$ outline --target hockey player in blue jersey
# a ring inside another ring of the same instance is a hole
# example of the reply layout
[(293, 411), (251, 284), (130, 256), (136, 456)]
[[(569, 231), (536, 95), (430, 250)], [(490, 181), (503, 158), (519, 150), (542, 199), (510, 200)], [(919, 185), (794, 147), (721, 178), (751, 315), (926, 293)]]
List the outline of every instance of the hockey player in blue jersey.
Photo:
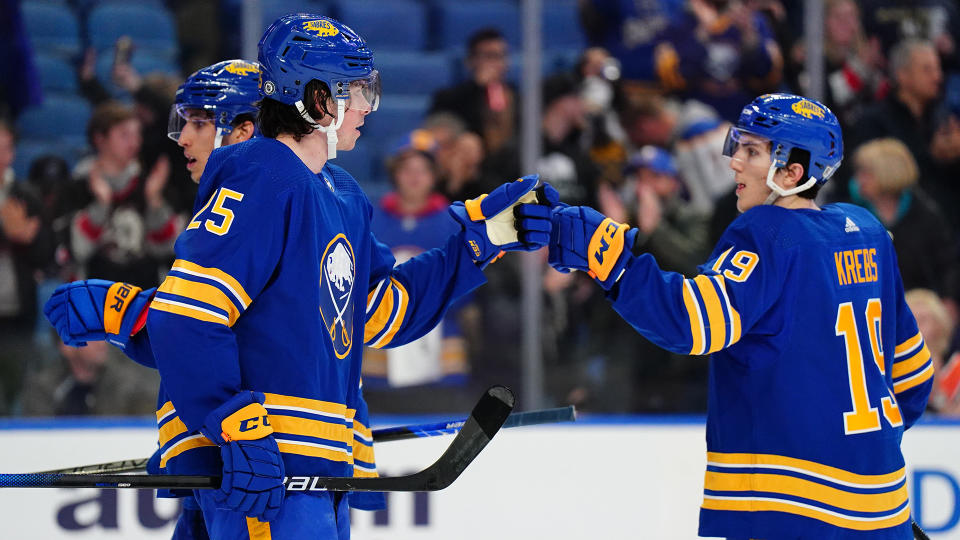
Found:
[[(366, 115), (377, 108), (380, 84), (371, 53), (362, 39), (346, 26), (326, 17), (300, 14), (283, 17), (268, 28), (260, 44), (262, 103), (257, 120), (265, 137), (213, 151), (201, 179), (196, 214), (176, 243), (177, 261), (149, 304), (146, 333), (163, 380), (158, 415), (162, 471), (174, 474), (222, 474), (220, 490), (196, 492), (211, 538), (349, 538), (349, 517), (344, 497), (326, 492), (284, 494), (283, 474), (338, 476), (374, 475), (370, 432), (356, 416), (362, 405), (359, 376), (361, 343), (381, 348), (406, 343), (431, 329), (454, 300), (485, 281), (481, 269), (504, 251), (533, 249), (547, 244), (550, 208), (530, 205), (515, 212), (516, 202), (530, 200), (538, 178), (528, 177), (507, 184), (479, 199), (451, 205), (451, 213), (463, 228), (443, 246), (395, 267), (389, 251), (369, 233), (370, 204), (351, 176), (326, 160), (353, 147)], [(141, 295), (119, 289), (106, 294), (108, 338), (123, 344), (138, 323)]]
[(672, 352), (711, 356), (707, 429), (707, 465), (699, 529), (702, 536), (763, 539), (912, 539), (904, 460), (899, 447), (903, 432), (922, 414), (933, 382), (930, 354), (906, 304), (892, 242), (883, 226), (866, 210), (847, 204), (816, 205), (813, 197), (840, 164), (843, 153), (840, 127), (833, 113), (819, 102), (794, 95), (773, 94), (759, 97), (745, 107), (729, 133), (724, 151), (736, 176), (739, 216), (726, 230), (709, 259), (694, 277), (661, 271), (652, 256), (634, 251), (635, 232), (588, 207), (555, 207), (549, 259), (554, 269), (587, 271), (606, 291), (615, 310), (648, 339)]

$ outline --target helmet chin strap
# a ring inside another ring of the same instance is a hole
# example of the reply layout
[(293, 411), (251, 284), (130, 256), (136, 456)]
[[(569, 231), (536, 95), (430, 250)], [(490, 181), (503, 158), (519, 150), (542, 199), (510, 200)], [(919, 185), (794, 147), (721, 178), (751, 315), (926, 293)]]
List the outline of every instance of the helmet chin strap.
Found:
[(327, 126), (322, 126), (316, 122), (305, 108), (301, 99), (295, 102), (295, 106), (302, 117), (315, 129), (326, 133), (327, 141), (327, 160), (336, 158), (336, 148), (338, 141), (337, 130), (341, 127), (345, 111), (345, 101), (342, 99), (337, 99), (337, 115), (334, 122)]
[(788, 190), (785, 190), (774, 181), (774, 177), (778, 169), (779, 169), (775, 163), (771, 163), (767, 173), (766, 182), (767, 187), (772, 190), (771, 194), (767, 197), (763, 204), (766, 205), (771, 205), (779, 198), (795, 194), (803, 191), (811, 187), (816, 184), (817, 179), (811, 176), (806, 182)]

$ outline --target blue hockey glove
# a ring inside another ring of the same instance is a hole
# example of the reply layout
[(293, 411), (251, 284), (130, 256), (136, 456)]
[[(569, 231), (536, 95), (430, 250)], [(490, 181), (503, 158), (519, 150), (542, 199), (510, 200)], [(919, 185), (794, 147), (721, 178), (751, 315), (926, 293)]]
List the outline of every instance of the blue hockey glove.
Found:
[(83, 346), (89, 341), (106, 341), (125, 350), (131, 336), (143, 328), (148, 307), (156, 288), (145, 291), (133, 285), (96, 279), (68, 283), (58, 287), (44, 306), (44, 314), (54, 327), (65, 344), (72, 346)]
[[(556, 190), (547, 184), (539, 185), (539, 175), (527, 175), (513, 182), (505, 183), (488, 194), (463, 202), (453, 203), (449, 208), (450, 215), (464, 227), (466, 241), (473, 259), (483, 267), (498, 258), (506, 251), (532, 251), (547, 245), (551, 228), (550, 207), (546, 201), (550, 196), (556, 201)], [(545, 201), (544, 205), (536, 204), (538, 200)]]
[(285, 473), (282, 458), (270, 424), (267, 411), (263, 406), (264, 393), (243, 391), (207, 415), (201, 432), (220, 447), (223, 464), (223, 471), (220, 488), (214, 493), (214, 499), (220, 508), (241, 512), (247, 516), (257, 518), (262, 521), (270, 521), (278, 515), (285, 492), (283, 482)]
[(605, 289), (609, 290), (621, 276), (631, 255), (631, 250), (636, 240), (637, 231), (624, 224), (618, 223), (589, 207), (572, 206), (566, 207), (561, 206), (553, 209), (552, 228), (548, 260), (553, 268), (562, 272), (573, 270), (585, 271)]

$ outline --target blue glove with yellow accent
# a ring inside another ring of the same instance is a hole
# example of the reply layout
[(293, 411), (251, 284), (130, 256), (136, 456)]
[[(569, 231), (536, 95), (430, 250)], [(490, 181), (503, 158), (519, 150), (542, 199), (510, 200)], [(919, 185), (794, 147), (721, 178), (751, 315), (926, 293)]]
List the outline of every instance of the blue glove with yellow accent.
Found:
[(54, 327), (65, 344), (72, 346), (83, 346), (89, 341), (107, 341), (124, 350), (132, 335), (136, 334), (145, 324), (147, 309), (156, 289), (143, 290), (127, 283), (91, 279), (68, 283), (58, 287), (44, 306), (44, 314)]
[(207, 415), (204, 425), (200, 430), (204, 435), (220, 447), (223, 464), (223, 472), (220, 488), (213, 494), (218, 507), (239, 512), (262, 521), (270, 521), (278, 515), (285, 492), (283, 481), (285, 474), (283, 461), (269, 421), (268, 413), (263, 405), (265, 397), (262, 392), (242, 391)]
[(631, 251), (636, 241), (637, 231), (624, 224), (618, 223), (589, 207), (573, 206), (559, 206), (553, 209), (552, 226), (548, 260), (553, 268), (564, 273), (573, 270), (585, 271), (599, 283), (604, 289), (609, 290), (621, 276), (631, 255)]
[(483, 267), (497, 259), (506, 251), (532, 251), (547, 245), (550, 236), (551, 220), (551, 206), (559, 200), (556, 190), (548, 184), (539, 182), (539, 175), (527, 175), (513, 182), (505, 183), (488, 194), (463, 202), (455, 202), (448, 208), (451, 216), (463, 226), (466, 242), (474, 260)]

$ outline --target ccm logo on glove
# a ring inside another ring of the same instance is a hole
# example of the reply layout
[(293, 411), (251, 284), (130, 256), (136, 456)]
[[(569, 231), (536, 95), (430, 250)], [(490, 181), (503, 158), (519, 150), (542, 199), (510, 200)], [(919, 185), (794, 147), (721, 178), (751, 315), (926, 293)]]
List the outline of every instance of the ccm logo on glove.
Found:
[(256, 440), (273, 433), (266, 410), (260, 403), (252, 403), (242, 408), (224, 419), (221, 425), (223, 431), (221, 435), (226, 442), (240, 440)]
[[(625, 232), (629, 229), (628, 225), (619, 223), (609, 218), (605, 218), (591, 239), (588, 249), (595, 260), (590, 262), (588, 274), (601, 280), (607, 279), (623, 250)], [(608, 253), (613, 255), (605, 260)]]

